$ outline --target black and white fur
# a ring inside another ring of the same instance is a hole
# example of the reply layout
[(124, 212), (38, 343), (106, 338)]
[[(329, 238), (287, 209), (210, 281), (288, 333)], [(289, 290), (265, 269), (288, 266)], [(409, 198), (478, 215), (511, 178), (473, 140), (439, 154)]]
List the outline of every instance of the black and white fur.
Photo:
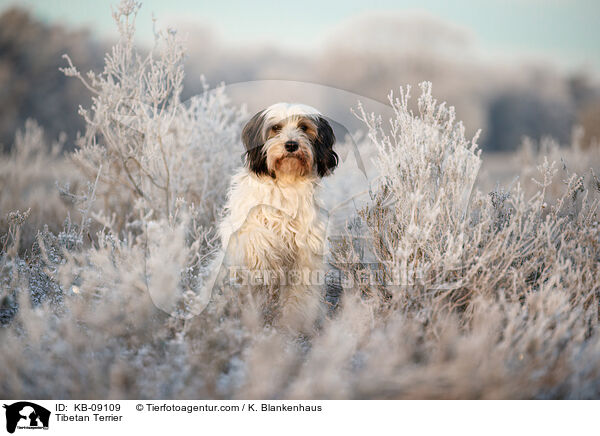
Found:
[(334, 149), (335, 135), (328, 121), (312, 107), (298, 104), (278, 103), (258, 113), (247, 122), (242, 133), (242, 140), (246, 148), (245, 165), (233, 176), (223, 219), (218, 227), (227, 264), (255, 277), (259, 272), (262, 279), (247, 285), (254, 301), (259, 301), (270, 322), (295, 331), (310, 332), (315, 322), (323, 313), (322, 284), (325, 229), (316, 196), (319, 180), (333, 171), (339, 161)]

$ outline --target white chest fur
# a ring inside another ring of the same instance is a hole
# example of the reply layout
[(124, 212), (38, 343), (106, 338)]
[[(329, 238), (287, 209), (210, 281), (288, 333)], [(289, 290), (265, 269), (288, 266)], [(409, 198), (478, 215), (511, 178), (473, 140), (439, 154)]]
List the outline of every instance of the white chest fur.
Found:
[(233, 177), (223, 220), (219, 228), (220, 236), (226, 255), (226, 263), (232, 266), (257, 270), (271, 270), (276, 273), (282, 273), (294, 269), (317, 269), (321, 263), (325, 233), (316, 198), (317, 185), (315, 179), (303, 179), (290, 182), (279, 181), (267, 176), (259, 177), (243, 168)]

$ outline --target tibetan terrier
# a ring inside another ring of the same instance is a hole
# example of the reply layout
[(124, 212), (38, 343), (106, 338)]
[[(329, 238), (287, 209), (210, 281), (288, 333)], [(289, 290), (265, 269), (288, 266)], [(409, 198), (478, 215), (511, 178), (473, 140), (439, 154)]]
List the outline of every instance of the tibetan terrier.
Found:
[(234, 282), (244, 283), (251, 300), (261, 309), (266, 322), (298, 332), (309, 333), (323, 312), (323, 252), (325, 240), (325, 228), (316, 196), (319, 180), (333, 171), (339, 160), (333, 148), (335, 140), (333, 129), (326, 119), (312, 107), (299, 104), (278, 103), (256, 114), (242, 129), (242, 140), (246, 148), (245, 165), (233, 176), (223, 217), (219, 231), (225, 255), (225, 263), (231, 270), (236, 269)]

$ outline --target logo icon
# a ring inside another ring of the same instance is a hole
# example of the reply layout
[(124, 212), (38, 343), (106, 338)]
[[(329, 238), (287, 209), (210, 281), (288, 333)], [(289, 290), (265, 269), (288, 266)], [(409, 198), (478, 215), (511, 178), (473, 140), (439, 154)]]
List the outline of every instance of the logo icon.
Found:
[(9, 433), (14, 433), (16, 428), (23, 429), (48, 429), (51, 412), (43, 407), (31, 402), (22, 401), (14, 403), (11, 405), (2, 405), (6, 410), (6, 428)]

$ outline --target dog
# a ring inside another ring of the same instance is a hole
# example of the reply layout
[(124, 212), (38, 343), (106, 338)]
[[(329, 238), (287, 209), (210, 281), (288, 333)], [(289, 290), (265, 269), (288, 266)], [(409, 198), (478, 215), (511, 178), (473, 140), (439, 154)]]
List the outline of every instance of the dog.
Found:
[[(245, 283), (253, 301), (259, 305), (267, 323), (303, 333), (310, 333), (324, 312), (322, 276), (324, 272), (322, 255), (325, 242), (325, 224), (321, 214), (317, 195), (320, 179), (332, 173), (338, 164), (338, 157), (333, 148), (336, 139), (330, 123), (315, 109), (307, 105), (287, 103), (277, 103), (255, 114), (243, 128), (241, 137), (246, 150), (244, 164), (233, 176), (219, 230), (222, 246), (225, 251), (226, 264), (237, 269), (237, 280)], [(246, 276), (241, 278), (240, 271)]]

